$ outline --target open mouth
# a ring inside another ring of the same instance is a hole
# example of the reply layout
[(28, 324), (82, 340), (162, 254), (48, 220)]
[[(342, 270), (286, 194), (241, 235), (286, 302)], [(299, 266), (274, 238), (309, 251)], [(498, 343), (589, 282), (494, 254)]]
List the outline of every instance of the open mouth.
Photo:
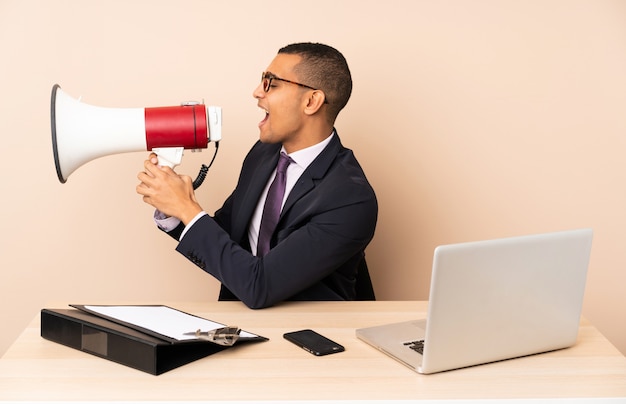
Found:
[(264, 115), (263, 119), (259, 122), (259, 127), (266, 123), (269, 118), (269, 113), (266, 109), (262, 108), (260, 108)]

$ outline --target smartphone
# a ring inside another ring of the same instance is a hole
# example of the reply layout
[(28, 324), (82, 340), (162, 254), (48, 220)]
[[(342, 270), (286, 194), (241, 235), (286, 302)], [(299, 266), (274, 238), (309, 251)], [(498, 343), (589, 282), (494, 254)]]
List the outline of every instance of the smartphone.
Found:
[(310, 329), (296, 331), (285, 333), (284, 338), (289, 341), (300, 347), (306, 351), (314, 355), (319, 356), (341, 352), (345, 351), (345, 348), (341, 345), (333, 341)]

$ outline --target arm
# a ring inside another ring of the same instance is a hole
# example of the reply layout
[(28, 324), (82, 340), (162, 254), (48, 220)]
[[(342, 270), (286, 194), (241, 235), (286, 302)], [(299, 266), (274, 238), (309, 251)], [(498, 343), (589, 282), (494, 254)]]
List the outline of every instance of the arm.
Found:
[[(190, 228), (176, 249), (195, 264), (213, 276), (251, 308), (267, 307), (286, 299), (323, 300), (349, 299), (354, 297), (355, 276), (365, 248), (373, 236), (377, 218), (377, 204), (375, 194), (351, 152), (341, 148), (338, 140), (329, 150), (318, 157), (315, 167), (310, 166), (290, 195), (272, 250), (262, 258), (258, 258), (240, 245), (246, 235), (249, 218), (272, 166), (267, 160), (278, 150), (258, 142), (245, 159), (237, 187), (214, 217), (203, 216)], [(138, 191), (148, 203), (158, 200), (158, 196), (142, 188), (150, 188), (154, 178), (160, 178), (159, 172), (151, 173), (156, 169), (147, 163), (145, 176), (140, 173)], [(167, 176), (169, 169), (163, 168)]]
[(369, 185), (358, 184), (351, 187), (343, 184), (335, 189), (319, 187), (295, 204), (284, 219), (286, 227), (278, 231), (278, 242), (264, 258), (258, 258), (231, 240), (229, 235), (212, 218), (205, 216), (194, 225), (176, 249), (201, 268), (218, 279), (250, 308), (268, 307), (315, 285), (338, 269), (344, 263), (362, 252), (373, 236), (377, 214), (377, 206), (375, 196)]

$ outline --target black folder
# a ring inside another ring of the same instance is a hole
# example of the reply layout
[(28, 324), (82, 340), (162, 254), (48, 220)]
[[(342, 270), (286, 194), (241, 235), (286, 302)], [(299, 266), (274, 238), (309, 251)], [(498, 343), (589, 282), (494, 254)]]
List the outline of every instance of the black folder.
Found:
[[(179, 341), (147, 331), (143, 333), (140, 329), (80, 310), (72, 309), (41, 309), (41, 337), (133, 368), (155, 375), (161, 374), (186, 364), (232, 347), (220, 345), (210, 341), (196, 339)], [(245, 342), (266, 341), (266, 337), (256, 336), (252, 338), (240, 338), (235, 345)]]

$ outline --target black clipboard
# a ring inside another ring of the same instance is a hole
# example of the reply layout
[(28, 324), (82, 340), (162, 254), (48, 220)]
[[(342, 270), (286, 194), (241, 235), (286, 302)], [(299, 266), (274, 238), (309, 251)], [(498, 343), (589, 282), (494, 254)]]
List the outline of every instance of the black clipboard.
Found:
[[(233, 346), (226, 346), (199, 338), (193, 338), (183, 341), (168, 337), (149, 329), (95, 313), (82, 305), (71, 305), (72, 309), (41, 309), (41, 336), (45, 339), (154, 375), (158, 375), (210, 355), (251, 342), (268, 341), (265, 337), (247, 333), (236, 341)], [(169, 306), (141, 306), (139, 307), (167, 307)], [(187, 313), (177, 311), (185, 315), (194, 316)]]

